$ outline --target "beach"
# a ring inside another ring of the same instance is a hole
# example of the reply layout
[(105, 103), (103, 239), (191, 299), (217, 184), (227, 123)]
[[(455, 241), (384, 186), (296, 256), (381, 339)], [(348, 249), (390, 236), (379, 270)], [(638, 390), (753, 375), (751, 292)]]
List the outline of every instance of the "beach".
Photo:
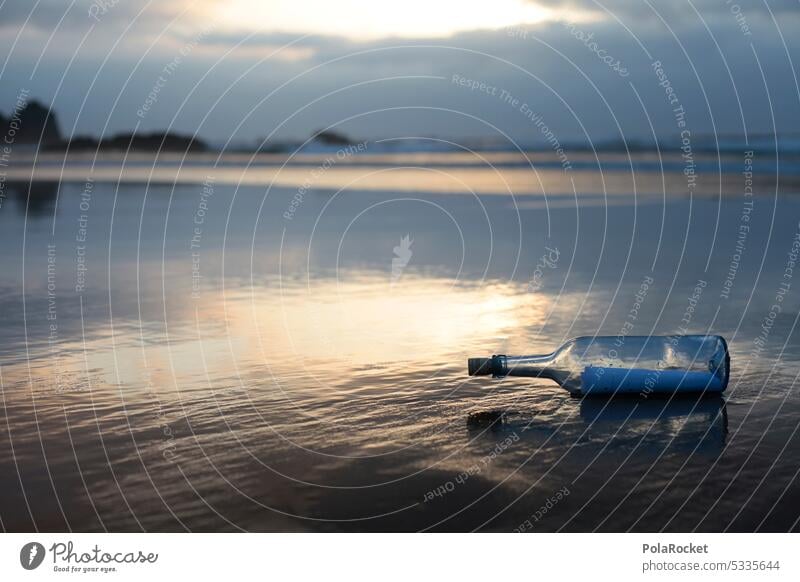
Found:
[[(368, 142), (360, 151), (330, 150), (293, 156), (195, 154), (153, 157), (85, 156), (19, 161), (9, 168), (0, 218), (1, 381), (4, 411), (0, 514), (8, 531), (672, 531), (783, 531), (799, 529), (798, 364), (800, 205), (796, 158), (781, 159), (781, 181), (774, 180), (775, 154), (734, 150), (722, 156), (696, 154), (690, 182), (681, 152), (572, 152), (569, 172), (555, 152), (374, 152)], [(548, 380), (468, 378), (466, 359), (479, 354), (547, 354), (572, 336), (617, 335), (720, 334), (731, 350), (731, 383), (721, 398), (618, 400), (576, 399)], [(495, 424), (467, 423), (474, 412), (500, 413)]]

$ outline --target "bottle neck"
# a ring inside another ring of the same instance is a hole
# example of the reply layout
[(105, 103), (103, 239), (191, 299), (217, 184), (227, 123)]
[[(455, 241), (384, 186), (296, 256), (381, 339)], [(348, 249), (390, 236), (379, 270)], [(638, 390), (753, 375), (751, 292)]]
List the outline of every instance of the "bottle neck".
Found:
[(551, 365), (554, 358), (554, 354), (546, 354), (548, 355), (506, 356), (494, 356), (492, 360), (493, 364), (492, 369), (494, 377), (511, 376), (536, 377), (554, 379), (551, 373)]

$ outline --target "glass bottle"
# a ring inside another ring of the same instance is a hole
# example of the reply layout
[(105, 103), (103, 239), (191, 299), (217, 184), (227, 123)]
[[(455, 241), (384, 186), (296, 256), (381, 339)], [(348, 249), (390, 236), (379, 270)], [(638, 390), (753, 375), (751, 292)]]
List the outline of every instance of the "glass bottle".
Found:
[(676, 335), (672, 336), (586, 336), (569, 340), (550, 355), (517, 356), (495, 355), (490, 358), (470, 358), (467, 363), (470, 376), (491, 375), (496, 378), (507, 376), (521, 376), (552, 379), (575, 396), (592, 395), (635, 394), (646, 397), (651, 394), (668, 394), (688, 392), (720, 393), (728, 386), (730, 359), (726, 341), (720, 336), (698, 335)]

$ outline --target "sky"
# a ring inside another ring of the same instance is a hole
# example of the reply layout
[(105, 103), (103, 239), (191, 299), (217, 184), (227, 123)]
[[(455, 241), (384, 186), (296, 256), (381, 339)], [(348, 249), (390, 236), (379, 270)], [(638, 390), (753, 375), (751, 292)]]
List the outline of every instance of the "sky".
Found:
[(681, 132), (741, 141), (777, 132), (780, 140), (796, 139), (800, 129), (800, 91), (794, 63), (800, 62), (800, 2), (796, 0), (676, 0), (671, 2), (607, 0), (435, 0), (373, 1), (173, 0), (0, 0), (0, 110), (8, 115), (21, 91), (54, 107), (62, 132), (68, 135), (164, 130), (194, 134), (216, 144), (302, 139), (318, 129), (337, 129), (357, 139), (477, 138), (537, 145), (554, 136), (563, 144), (618, 141), (650, 143), (656, 139), (680, 144)]

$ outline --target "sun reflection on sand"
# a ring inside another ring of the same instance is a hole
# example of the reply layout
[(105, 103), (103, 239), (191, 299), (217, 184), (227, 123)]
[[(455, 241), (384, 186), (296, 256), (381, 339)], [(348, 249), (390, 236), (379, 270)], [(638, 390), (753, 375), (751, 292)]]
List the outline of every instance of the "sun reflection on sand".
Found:
[[(362, 367), (399, 365), (403, 362), (435, 362), (442, 366), (462, 364), (453, 358), (474, 346), (484, 346), (545, 322), (556, 298), (551, 295), (527, 292), (525, 284), (496, 282), (468, 283), (444, 277), (427, 277), (408, 272), (394, 284), (386, 273), (371, 271), (343, 271), (338, 278), (317, 278), (307, 283), (271, 281), (262, 285), (205, 291), (190, 309), (180, 303), (167, 316), (167, 326), (143, 324), (116, 319), (110, 337), (101, 333), (92, 341), (92, 329), (86, 329), (89, 340), (64, 341), (59, 347), (58, 372), (49, 362), (32, 369), (33, 376), (42, 384), (56, 384), (55, 373), (85, 375), (88, 369), (95, 378), (93, 390), (123, 386), (125, 395), (135, 400), (140, 389), (154, 383), (162, 391), (197, 391), (235, 382), (231, 367), (246, 375), (251, 370), (270, 371), (278, 377), (288, 371), (323, 369), (330, 378), (343, 377)], [(4, 369), (6, 382), (28, 371), (10, 366)], [(106, 327), (109, 322), (101, 320), (94, 325)]]
[(236, 337), (248, 336), (261, 346), (264, 361), (272, 365), (286, 356), (293, 361), (340, 360), (342, 374), (355, 365), (368, 365), (373, 363), (431, 359), (449, 363), (447, 359), (466, 345), (502, 335), (522, 326), (544, 321), (551, 299), (522, 292), (518, 284), (465, 285), (446, 278), (429, 278), (409, 275), (393, 286), (384, 273), (363, 273), (353, 277), (315, 282), (307, 288), (283, 289), (278, 301), (263, 298), (253, 293), (245, 303), (237, 299), (226, 304), (230, 335)]

